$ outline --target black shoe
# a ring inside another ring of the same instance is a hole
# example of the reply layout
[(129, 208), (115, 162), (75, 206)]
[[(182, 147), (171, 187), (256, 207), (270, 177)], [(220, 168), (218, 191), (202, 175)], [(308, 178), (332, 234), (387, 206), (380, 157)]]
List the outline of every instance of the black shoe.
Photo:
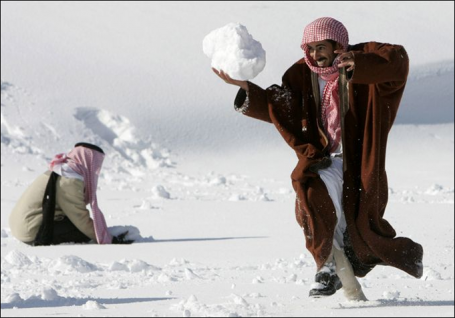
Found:
[(333, 272), (318, 272), (315, 277), (315, 281), (318, 283), (320, 288), (314, 288), (310, 290), (309, 295), (311, 297), (323, 297), (330, 296), (336, 293), (336, 291), (342, 288), (342, 284), (338, 276)]

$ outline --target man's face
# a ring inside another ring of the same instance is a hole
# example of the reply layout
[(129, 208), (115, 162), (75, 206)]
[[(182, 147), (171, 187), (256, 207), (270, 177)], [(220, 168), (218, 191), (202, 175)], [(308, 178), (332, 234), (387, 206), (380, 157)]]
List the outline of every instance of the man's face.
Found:
[(322, 41), (314, 42), (307, 44), (309, 48), (309, 53), (315, 62), (318, 67), (327, 67), (331, 66), (336, 56), (334, 50), (336, 49), (332, 43), (326, 40)]

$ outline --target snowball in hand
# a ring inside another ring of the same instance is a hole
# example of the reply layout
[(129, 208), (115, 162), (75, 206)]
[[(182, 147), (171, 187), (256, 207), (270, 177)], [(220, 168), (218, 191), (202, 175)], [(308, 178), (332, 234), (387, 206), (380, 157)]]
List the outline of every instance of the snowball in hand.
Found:
[(252, 79), (258, 75), (264, 68), (266, 63), (265, 52), (260, 42), (256, 41), (248, 32), (245, 26), (235, 23), (231, 23), (223, 27), (215, 30), (205, 37), (203, 41), (203, 53), (212, 59), (211, 66), (218, 70), (222, 70), (234, 79), (241, 80), (247, 80)]

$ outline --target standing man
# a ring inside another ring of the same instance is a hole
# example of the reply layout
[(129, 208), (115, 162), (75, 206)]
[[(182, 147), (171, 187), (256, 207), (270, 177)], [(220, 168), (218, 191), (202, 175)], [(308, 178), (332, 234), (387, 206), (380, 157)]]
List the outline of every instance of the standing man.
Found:
[(325, 17), (316, 20), (305, 28), (301, 46), (305, 56), (289, 68), (283, 77), (281, 86), (274, 85), (265, 90), (250, 82), (232, 79), (221, 70), (212, 70), (226, 82), (241, 87), (234, 102), (236, 109), (246, 115), (261, 120), (273, 123), (287, 143), (296, 151), (298, 163), (291, 176), (296, 195), (296, 217), (306, 236), (306, 246), (315, 259), (317, 271), (310, 295), (316, 297), (333, 295), (342, 285), (346, 296), (350, 300), (367, 300), (355, 276), (363, 277), (377, 265), (391, 265), (417, 278), (422, 276), (423, 247), (407, 238), (397, 237), (394, 229), (383, 217), (388, 199), (388, 188), (385, 164), (387, 137), (395, 118), (407, 79), (409, 64), (407, 53), (402, 46), (372, 42), (350, 45), (347, 31), (343, 24), (332, 18)]

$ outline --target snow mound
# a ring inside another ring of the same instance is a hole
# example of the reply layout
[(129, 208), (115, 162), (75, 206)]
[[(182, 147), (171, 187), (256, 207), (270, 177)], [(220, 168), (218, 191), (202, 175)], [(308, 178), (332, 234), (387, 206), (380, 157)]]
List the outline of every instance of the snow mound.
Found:
[(164, 167), (172, 167), (173, 164), (169, 158), (169, 151), (165, 149), (160, 149), (156, 144), (142, 140), (141, 138), (137, 136), (135, 127), (131, 124), (130, 120), (124, 116), (118, 115), (102, 109), (80, 107), (82, 108), (76, 108), (74, 116), (77, 120), (81, 121), (85, 126), (89, 130), (102, 140), (115, 149), (117, 153), (112, 154), (113, 157), (120, 155), (117, 161), (121, 163), (126, 160), (127, 166), (132, 167), (140, 166), (150, 169), (156, 169)]
[(397, 300), (400, 296), (400, 292), (396, 290), (392, 290), (390, 291), (386, 291), (383, 293), (383, 297), (388, 300)]
[(49, 271), (53, 273), (63, 273), (67, 274), (78, 273), (87, 273), (99, 270), (98, 267), (76, 256), (69, 255), (71, 256), (64, 256), (57, 259), (51, 262), (48, 268)]
[[(23, 308), (32, 307), (41, 307), (64, 306), (69, 305), (74, 299), (62, 297), (58, 294), (56, 290), (50, 287), (44, 287), (40, 288), (30, 296), (22, 298), (18, 293), (13, 293), (8, 295), (5, 300), (5, 303), (11, 305), (4, 308), (11, 308), (18, 307), (18, 308), (25, 307)], [(3, 303), (2, 308), (3, 310)]]
[(429, 187), (425, 193), (425, 194), (434, 196), (442, 194), (449, 194), (454, 193), (454, 189), (452, 188), (445, 188), (442, 186), (438, 184), (433, 184), (430, 188)]
[(421, 278), (423, 280), (427, 281), (438, 280), (442, 280), (441, 274), (440, 273), (436, 271), (431, 268), (425, 268), (423, 275)]
[(118, 262), (116, 261), (109, 265), (107, 270), (110, 271), (114, 271), (136, 273), (155, 271), (159, 271), (162, 269), (160, 268), (155, 266), (147, 263), (141, 260), (136, 259), (130, 260), (122, 259), (124, 260), (122, 260)]
[(43, 300), (48, 301), (55, 301), (60, 299), (60, 297), (56, 291), (52, 288), (48, 287), (44, 287), (46, 288), (43, 288), (41, 293), (39, 297)]
[(24, 301), (17, 292), (12, 294), (8, 295), (5, 300), (5, 303), (11, 304), (15, 304), (20, 303)]
[(169, 265), (172, 266), (181, 266), (189, 264), (189, 261), (185, 259), (181, 258), (174, 258), (170, 261)]
[(240, 80), (249, 80), (254, 78), (264, 69), (266, 62), (266, 53), (262, 47), (261, 43), (253, 39), (245, 26), (237, 23), (230, 23), (223, 27), (213, 31), (206, 36), (203, 41), (203, 50), (204, 54), (211, 58), (211, 63), (212, 67), (218, 70), (222, 70), (227, 73), (230, 77)]
[(116, 261), (109, 265), (108, 270), (109, 272), (122, 271), (129, 271), (129, 269), (127, 265), (121, 262), (116, 262)]
[(192, 295), (187, 300), (182, 300), (179, 304), (171, 306), (170, 309), (176, 312), (181, 312), (183, 317), (189, 317), (193, 316), (202, 317), (229, 317), (262, 316), (258, 313), (262, 312), (263, 307), (258, 304), (250, 304), (242, 297), (232, 293), (230, 296), (225, 297), (228, 302), (217, 304), (205, 304), (199, 301), (196, 296)]
[(6, 262), (15, 267), (19, 269), (29, 266), (33, 263), (32, 262), (27, 256), (20, 252), (16, 250), (14, 250), (7, 254), (5, 258)]
[(140, 260), (135, 259), (128, 262), (127, 265), (131, 273), (136, 273), (149, 270), (159, 270), (158, 268), (145, 262), (141, 260)]
[(151, 191), (152, 191), (152, 198), (155, 199), (171, 199), (171, 196), (169, 192), (161, 185), (156, 185), (158, 186), (153, 187)]
[(14, 121), (22, 120), (22, 115), (19, 111), (18, 113), (16, 104), (26, 103), (26, 99), (24, 91), (10, 83), (2, 81), (1, 82), (1, 144), (11, 149), (13, 153), (22, 154), (41, 154), (41, 150), (32, 145), (32, 138), (24, 128), (13, 123), (9, 120), (10, 116), (6, 113), (14, 113), (12, 115), (16, 117)]
[(157, 280), (158, 282), (162, 283), (166, 283), (175, 282), (179, 280), (171, 275), (165, 274), (166, 273), (161, 273)]
[(106, 309), (106, 307), (100, 304), (96, 301), (87, 301), (87, 303), (82, 306), (84, 310), (95, 310)]
[(194, 273), (191, 269), (187, 268), (184, 269), (186, 279), (189, 280), (197, 279), (201, 279), (201, 277)]

